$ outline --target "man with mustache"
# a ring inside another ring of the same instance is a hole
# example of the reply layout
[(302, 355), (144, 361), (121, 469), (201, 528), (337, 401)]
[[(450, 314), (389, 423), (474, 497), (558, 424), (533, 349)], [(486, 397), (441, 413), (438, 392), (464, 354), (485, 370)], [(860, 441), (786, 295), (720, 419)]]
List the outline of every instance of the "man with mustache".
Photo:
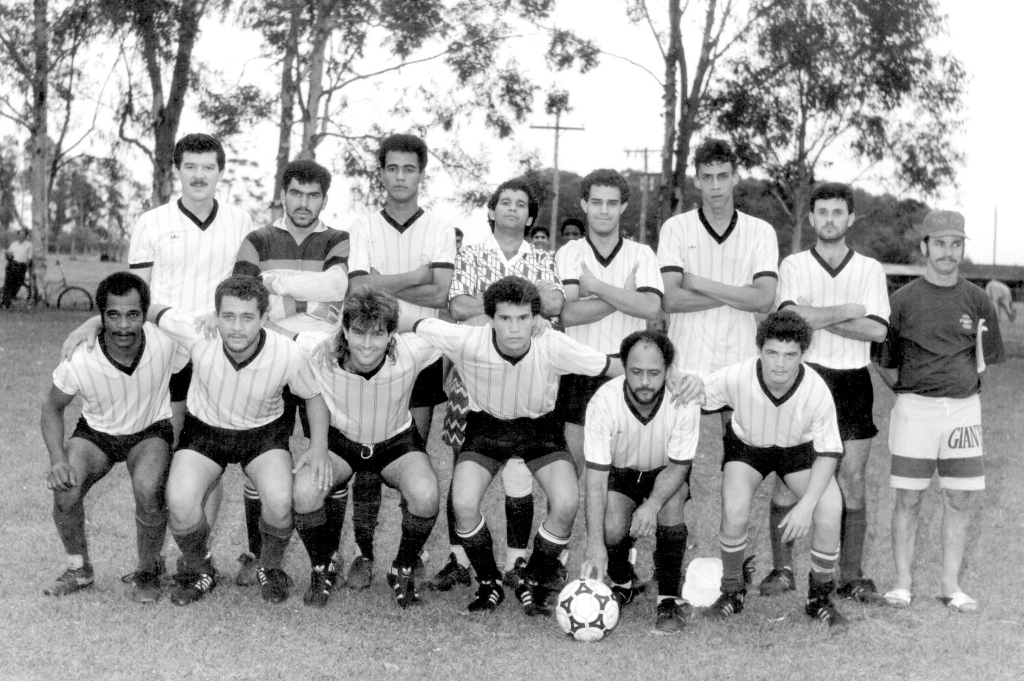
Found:
[(926, 259), (924, 276), (902, 287), (889, 298), (892, 310), (887, 337), (874, 358), (883, 381), (898, 395), (890, 419), (889, 448), (892, 454), (890, 485), (897, 490), (892, 522), (892, 542), (896, 576), (895, 587), (883, 596), (892, 607), (908, 608), (912, 600), (912, 568), (922, 496), (937, 471), (942, 492), (942, 601), (955, 612), (975, 612), (979, 604), (961, 589), (959, 581), (966, 545), (972, 497), (985, 487), (980, 399), (981, 375), (987, 364), (1002, 362), (1003, 353), (998, 316), (985, 291), (958, 275), (965, 248), (965, 219), (958, 211), (936, 210), (924, 217), (921, 250)]

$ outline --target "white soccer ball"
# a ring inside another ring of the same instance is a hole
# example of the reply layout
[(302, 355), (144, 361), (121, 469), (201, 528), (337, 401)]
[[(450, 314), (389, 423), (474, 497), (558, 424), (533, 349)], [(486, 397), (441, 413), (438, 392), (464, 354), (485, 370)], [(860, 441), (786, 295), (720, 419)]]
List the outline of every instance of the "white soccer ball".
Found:
[(559, 593), (555, 613), (559, 625), (564, 632), (579, 641), (588, 642), (599, 641), (614, 629), (619, 617), (619, 604), (614, 598), (609, 587), (602, 582), (592, 579), (570, 581)]

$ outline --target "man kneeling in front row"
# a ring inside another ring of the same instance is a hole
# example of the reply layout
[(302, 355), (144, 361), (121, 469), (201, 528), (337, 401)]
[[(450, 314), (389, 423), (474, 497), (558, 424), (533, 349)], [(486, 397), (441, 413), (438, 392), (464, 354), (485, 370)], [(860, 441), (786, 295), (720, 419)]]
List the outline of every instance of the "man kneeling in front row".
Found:
[(747, 524), (754, 495), (765, 477), (774, 471), (800, 500), (779, 523), (786, 542), (811, 534), (811, 565), (806, 615), (832, 626), (845, 623), (829, 599), (835, 587), (833, 576), (839, 552), (842, 500), (834, 472), (843, 451), (834, 403), (828, 387), (820, 376), (800, 362), (811, 341), (812, 328), (794, 312), (780, 311), (770, 314), (758, 327), (756, 341), (760, 355), (714, 372), (705, 385), (705, 409), (716, 409), (727, 405), (735, 410), (725, 432), (724, 445), (720, 544), (723, 572), (720, 598), (708, 608), (707, 617), (724, 618), (742, 611), (745, 594), (743, 569)]

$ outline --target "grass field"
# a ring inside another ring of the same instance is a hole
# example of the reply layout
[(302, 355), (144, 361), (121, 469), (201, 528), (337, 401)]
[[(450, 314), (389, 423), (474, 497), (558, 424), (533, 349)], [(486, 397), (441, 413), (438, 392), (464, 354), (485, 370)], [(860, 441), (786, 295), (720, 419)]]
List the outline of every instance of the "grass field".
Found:
[[(927, 496), (921, 522), (913, 608), (903, 611), (839, 603), (852, 625), (842, 634), (811, 626), (801, 612), (808, 562), (806, 544), (798, 546), (799, 591), (773, 600), (750, 596), (744, 613), (725, 623), (695, 622), (675, 638), (653, 636), (654, 604), (650, 594), (626, 609), (615, 633), (603, 643), (587, 645), (564, 639), (553, 620), (528, 620), (511, 600), (488, 618), (463, 615), (470, 590), (444, 595), (425, 593), (423, 607), (401, 612), (383, 581), (383, 571), (397, 547), (397, 495), (387, 492), (378, 539), (378, 562), (374, 586), (366, 592), (338, 591), (325, 611), (306, 608), (300, 598), (308, 579), (308, 559), (295, 537), (285, 565), (297, 583), (291, 599), (277, 607), (263, 604), (257, 589), (241, 589), (226, 581), (202, 602), (180, 609), (165, 599), (150, 608), (133, 604), (119, 576), (133, 569), (135, 554), (133, 507), (126, 473), (121, 466), (92, 490), (87, 502), (87, 526), (97, 578), (94, 588), (61, 600), (42, 596), (42, 587), (64, 569), (63, 553), (50, 516), (51, 498), (43, 482), (48, 460), (38, 430), (39, 405), (65, 334), (85, 317), (49, 311), (0, 313), (0, 472), (4, 485), (0, 513), (0, 678), (9, 679), (521, 679), (665, 678), (734, 679), (1019, 679), (1024, 677), (1024, 498), (1016, 483), (1024, 478), (1024, 461), (1018, 448), (1024, 420), (1019, 400), (1024, 388), (1024, 334), (1021, 321), (1006, 333), (1011, 360), (988, 371), (983, 394), (988, 490), (977, 497), (963, 585), (982, 605), (974, 617), (949, 613), (937, 602), (939, 574), (938, 540), (941, 506), (934, 488)], [(885, 442), (893, 396), (879, 384), (876, 390), (876, 420), (881, 430), (869, 466), (870, 522), (866, 568), (883, 589), (893, 578), (888, 535), (893, 496), (887, 484), (888, 454)], [(717, 418), (704, 419), (687, 522), (691, 531), (687, 558), (717, 555), (720, 434)], [(214, 560), (231, 576), (244, 541), (239, 471), (233, 468), (226, 475), (226, 499), (215, 538)], [(757, 581), (769, 568), (765, 520), (767, 484), (755, 504), (759, 514), (751, 528), (752, 551), (759, 553)], [(450, 474), (450, 451), (438, 442), (436, 429), (428, 448), (445, 488)], [(443, 515), (428, 545), (432, 573), (447, 556)], [(496, 490), (487, 499), (496, 544), (503, 544), (504, 516)], [(84, 264), (68, 268), (69, 280), (93, 286), (103, 273)], [(639, 573), (650, 577), (652, 541), (639, 542)], [(582, 550), (574, 539), (570, 572), (577, 570)], [(345, 560), (352, 557), (351, 525), (346, 523)], [(178, 549), (165, 550), (172, 565)], [(577, 523), (574, 538), (583, 536), (582, 522)]]

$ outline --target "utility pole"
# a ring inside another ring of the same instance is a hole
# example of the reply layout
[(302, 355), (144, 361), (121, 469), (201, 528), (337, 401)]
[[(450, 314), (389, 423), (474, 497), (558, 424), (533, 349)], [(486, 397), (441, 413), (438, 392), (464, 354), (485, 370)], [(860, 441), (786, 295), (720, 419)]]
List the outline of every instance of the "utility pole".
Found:
[(531, 129), (551, 130), (555, 130), (554, 139), (554, 147), (553, 198), (549, 241), (552, 252), (557, 251), (557, 244), (558, 234), (557, 227), (559, 196), (559, 177), (558, 154), (560, 133), (567, 130), (574, 131), (583, 131), (584, 127), (575, 127), (561, 126), (560, 121), (561, 111), (556, 109), (555, 116), (555, 126), (543, 126), (531, 125)]
[(646, 233), (647, 214), (649, 190), (648, 165), (648, 155), (652, 153), (661, 154), (661, 149), (654, 149), (645, 148), (641, 149), (625, 150), (627, 156), (643, 154), (644, 163), (643, 180), (641, 186), (641, 203), (639, 223), (639, 234), (638, 239), (640, 243), (647, 244)]

